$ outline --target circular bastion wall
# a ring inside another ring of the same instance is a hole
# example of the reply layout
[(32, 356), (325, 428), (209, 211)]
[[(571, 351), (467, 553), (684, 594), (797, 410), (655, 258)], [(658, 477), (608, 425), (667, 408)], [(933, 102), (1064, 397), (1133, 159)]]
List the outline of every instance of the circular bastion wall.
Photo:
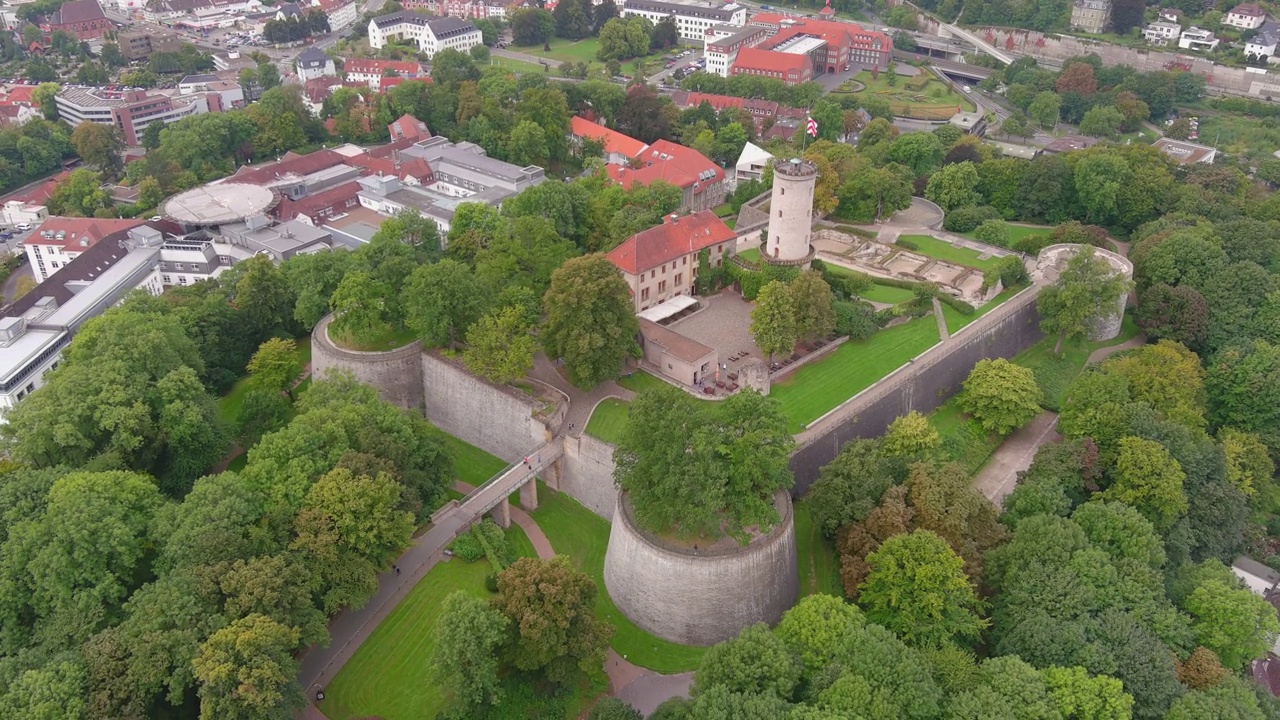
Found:
[[(1043, 248), (1037, 257), (1035, 273), (1050, 283), (1056, 281), (1066, 263), (1086, 246), (1079, 244), (1055, 244)], [(1113, 339), (1119, 335), (1128, 298), (1128, 291), (1118, 296), (1109, 311), (1102, 309), (1089, 325), (1088, 339), (1095, 342)], [(1104, 260), (1119, 274), (1123, 275), (1127, 280), (1132, 280), (1134, 268), (1131, 260), (1111, 251), (1094, 247), (1095, 256)]]
[(754, 538), (750, 544), (729, 549), (694, 552), (661, 542), (638, 527), (623, 493), (618, 494), (604, 565), (604, 581), (610, 597), (621, 612), (641, 628), (665, 640), (688, 645), (707, 646), (735, 637), (743, 628), (762, 621), (773, 626), (798, 598), (797, 549), (791, 500), (786, 491), (775, 494), (775, 505), (781, 520), (768, 534)]
[(422, 411), (425, 406), (425, 400), (421, 341), (415, 341), (397, 349), (375, 352), (357, 351), (339, 347), (329, 336), (328, 329), (333, 316), (328, 314), (316, 326), (312, 334), (312, 369), (314, 378), (322, 379), (329, 370), (344, 370), (349, 372), (359, 381), (377, 389), (381, 398), (400, 407)]

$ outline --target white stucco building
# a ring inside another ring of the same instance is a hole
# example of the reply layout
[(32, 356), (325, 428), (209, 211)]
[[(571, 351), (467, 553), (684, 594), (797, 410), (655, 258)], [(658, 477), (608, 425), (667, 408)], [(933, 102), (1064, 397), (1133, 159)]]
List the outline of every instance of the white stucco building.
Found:
[(620, 8), (623, 17), (639, 16), (648, 19), (656, 25), (668, 16), (674, 19), (680, 39), (692, 43), (703, 43), (708, 29), (718, 25), (745, 26), (747, 19), (747, 11), (745, 7), (731, 2), (727, 4), (718, 4), (695, 2), (678, 2), (670, 0), (625, 0)]
[(450, 17), (432, 17), (409, 11), (402, 11), (371, 19), (369, 26), (369, 40), (371, 48), (382, 49), (389, 41), (414, 42), (421, 52), (429, 58), (442, 50), (449, 49), (466, 52), (483, 42), (481, 31), (469, 20)]

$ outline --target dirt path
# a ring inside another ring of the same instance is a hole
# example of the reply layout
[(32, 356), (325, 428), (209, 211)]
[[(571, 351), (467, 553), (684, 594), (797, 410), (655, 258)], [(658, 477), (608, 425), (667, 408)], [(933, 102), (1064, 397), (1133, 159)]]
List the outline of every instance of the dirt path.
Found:
[(1094, 351), (1088, 357), (1086, 364), (1092, 364), (1097, 363), (1116, 353), (1140, 347), (1148, 343), (1145, 334), (1140, 333), (1132, 339), (1120, 344), (1102, 348)]
[(974, 478), (974, 487), (999, 507), (1005, 498), (1016, 486), (1018, 473), (1028, 469), (1041, 445), (1059, 440), (1061, 436), (1055, 430), (1057, 416), (1054, 412), (1044, 411), (1035, 417), (1028, 424), (1017, 430), (1004, 441)]

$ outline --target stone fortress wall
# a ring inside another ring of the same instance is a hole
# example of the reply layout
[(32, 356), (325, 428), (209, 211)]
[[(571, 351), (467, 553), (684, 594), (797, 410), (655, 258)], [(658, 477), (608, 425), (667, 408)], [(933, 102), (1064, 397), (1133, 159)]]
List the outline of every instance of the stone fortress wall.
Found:
[(773, 626), (796, 601), (798, 592), (798, 558), (791, 501), (785, 492), (778, 492), (775, 500), (782, 522), (745, 547), (732, 549), (720, 554), (678, 549), (671, 545), (661, 545), (636, 525), (621, 493), (615, 493), (617, 504), (605, 558), (604, 581), (610, 596), (620, 611), (642, 628), (669, 641), (690, 645), (707, 646), (735, 637), (743, 628), (762, 621)]
[[(1055, 281), (1065, 264), (1085, 246), (1074, 244), (1055, 244), (1043, 248), (1037, 258), (1035, 273), (1047, 283)], [(1088, 339), (1095, 342), (1109, 340), (1118, 336), (1121, 330), (1124, 312), (1128, 301), (1128, 292), (1124, 292), (1116, 299), (1114, 312), (1096, 318), (1089, 324)], [(1095, 256), (1105, 260), (1117, 272), (1121, 274), (1128, 280), (1133, 280), (1134, 266), (1129, 259), (1111, 251), (1100, 248), (1094, 248)]]
[(559, 468), (558, 477), (546, 479), (556, 489), (566, 493), (600, 516), (612, 521), (616, 505), (617, 493), (613, 479), (614, 464), (613, 459), (614, 445), (583, 433), (579, 437), (565, 436), (564, 441), (564, 456)]
[(554, 434), (537, 415), (542, 408), (542, 403), (515, 390), (489, 383), (471, 374), (459, 365), (430, 353), (421, 353), (420, 375), (424, 396), (426, 417), (439, 428), (510, 463), (551, 439)]
[(314, 378), (322, 378), (331, 370), (349, 371), (356, 379), (377, 389), (382, 399), (400, 407), (422, 411), (424, 405), (423, 375), (421, 371), (422, 344), (416, 341), (401, 348), (380, 352), (361, 352), (340, 348), (329, 338), (328, 329), (333, 316), (329, 315), (320, 320), (312, 334), (312, 369)]

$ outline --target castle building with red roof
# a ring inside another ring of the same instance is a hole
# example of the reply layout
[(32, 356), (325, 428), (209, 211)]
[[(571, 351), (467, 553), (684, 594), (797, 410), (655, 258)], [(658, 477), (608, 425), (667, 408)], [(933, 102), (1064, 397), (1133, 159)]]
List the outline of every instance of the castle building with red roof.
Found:
[(736, 253), (736, 233), (710, 210), (703, 210), (683, 217), (672, 215), (659, 225), (633, 235), (605, 255), (621, 272), (631, 292), (637, 313), (674, 297), (692, 295), (697, 275), (698, 255), (704, 248), (709, 251), (711, 267), (717, 267), (726, 260), (724, 255)]
[(638, 167), (607, 165), (606, 170), (610, 177), (628, 189), (638, 185), (644, 186), (657, 181), (662, 181), (681, 189), (683, 194), (680, 209), (684, 211), (709, 210), (723, 203), (727, 190), (724, 171), (721, 167), (697, 151), (666, 140), (658, 140), (633, 158)]
[(745, 27), (716, 26), (706, 29), (704, 44), (708, 71), (724, 76), (745, 75), (778, 79), (791, 84), (812, 80), (816, 76), (860, 68), (886, 69), (892, 52), (892, 40), (882, 32), (866, 30), (855, 24), (830, 20), (834, 13), (828, 4), (820, 14), (824, 19), (801, 18), (775, 13), (759, 13), (751, 17)]

